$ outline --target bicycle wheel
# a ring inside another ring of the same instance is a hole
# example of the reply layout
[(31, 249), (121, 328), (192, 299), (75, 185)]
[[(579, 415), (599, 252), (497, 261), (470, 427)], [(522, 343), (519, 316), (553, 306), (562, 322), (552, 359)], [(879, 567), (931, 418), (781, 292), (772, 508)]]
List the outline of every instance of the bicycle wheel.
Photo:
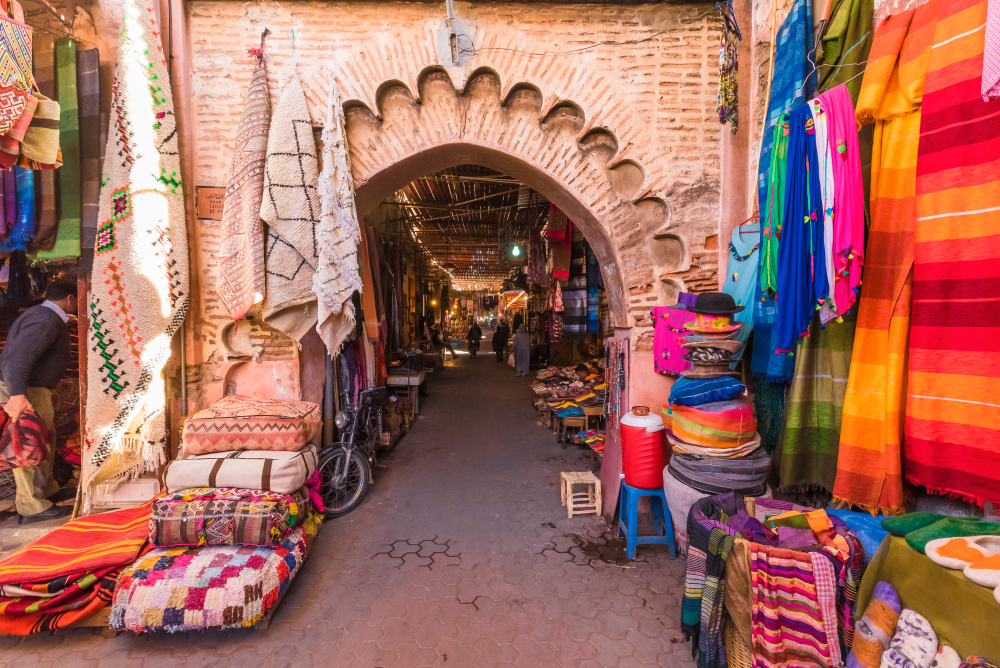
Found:
[(338, 489), (333, 486), (333, 479), (342, 464), (345, 452), (338, 448), (321, 457), (318, 467), (322, 486), (322, 492), (325, 509), (324, 516), (329, 519), (342, 516), (352, 511), (361, 503), (368, 491), (370, 478), (368, 461), (358, 449), (352, 449), (347, 471), (342, 487)]

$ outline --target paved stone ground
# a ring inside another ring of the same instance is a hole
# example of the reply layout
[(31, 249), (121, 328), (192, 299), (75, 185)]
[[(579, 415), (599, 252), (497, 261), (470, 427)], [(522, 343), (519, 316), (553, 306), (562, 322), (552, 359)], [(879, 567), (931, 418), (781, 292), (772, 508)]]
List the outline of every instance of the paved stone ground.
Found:
[(267, 631), (237, 631), (150, 637), (127, 634), (108, 640), (90, 630), (62, 631), (52, 636), (0, 639), (0, 667), (68, 668), (97, 666), (221, 668), (329, 666), (374, 667), (403, 666), (691, 666), (690, 644), (678, 641), (684, 563), (659, 546), (641, 547), (638, 561), (627, 562), (620, 542), (611, 538), (602, 519), (590, 517), (567, 519), (560, 503), (557, 483), (560, 470), (586, 470), (590, 456), (575, 446), (563, 451), (549, 431), (537, 425), (526, 381), (491, 355), (461, 356), (442, 373), (432, 377), (417, 423), (376, 474), (376, 482), (365, 504), (349, 516), (326, 523)]

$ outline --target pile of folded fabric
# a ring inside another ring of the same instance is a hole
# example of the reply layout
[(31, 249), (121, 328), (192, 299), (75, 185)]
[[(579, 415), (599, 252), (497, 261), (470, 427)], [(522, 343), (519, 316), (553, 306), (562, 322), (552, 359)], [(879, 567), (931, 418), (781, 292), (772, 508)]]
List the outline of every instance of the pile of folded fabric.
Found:
[(860, 541), (838, 517), (816, 510), (773, 499), (743, 497), (731, 493), (699, 499), (691, 508), (686, 521), (689, 542), (682, 610), (682, 628), (700, 667), (727, 665), (742, 665), (735, 656), (752, 657), (754, 666), (806, 665), (813, 666), (843, 666), (844, 649), (851, 647), (855, 637), (854, 614), (864, 563), (864, 552)]
[(574, 443), (588, 446), (595, 452), (603, 455), (604, 447), (604, 442), (605, 438), (603, 430), (589, 430), (572, 435), (572, 439)]
[(310, 444), (320, 425), (319, 406), (301, 401), (262, 400), (230, 395), (188, 419), (183, 430), (183, 458), (172, 463), (166, 473), (166, 494), (154, 499), (147, 529), (151, 550), (122, 572), (114, 592), (110, 623), (113, 629), (145, 633), (252, 627), (277, 603), (306, 557), (309, 542), (318, 530), (322, 509), (316, 447)]
[(152, 501), (140, 506), (77, 519), (67, 523), (0, 561), (0, 634), (27, 635), (63, 628), (93, 615), (110, 604), (116, 582), (122, 571), (146, 550)]

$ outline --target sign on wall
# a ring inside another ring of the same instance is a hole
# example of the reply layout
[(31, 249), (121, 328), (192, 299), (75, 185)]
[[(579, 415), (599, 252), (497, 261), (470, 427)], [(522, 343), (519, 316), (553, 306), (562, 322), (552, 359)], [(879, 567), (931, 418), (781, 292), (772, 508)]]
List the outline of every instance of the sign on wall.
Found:
[(196, 218), (204, 220), (221, 220), (223, 216), (223, 211), (226, 189), (225, 187), (196, 186)]

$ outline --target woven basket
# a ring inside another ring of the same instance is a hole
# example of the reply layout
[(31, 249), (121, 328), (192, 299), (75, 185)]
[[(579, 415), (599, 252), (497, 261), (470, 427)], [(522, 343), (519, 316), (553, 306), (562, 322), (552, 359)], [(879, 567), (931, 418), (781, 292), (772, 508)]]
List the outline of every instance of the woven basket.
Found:
[(727, 613), (724, 626), (723, 635), (728, 664), (729, 668), (753, 668), (753, 660), (751, 648), (746, 645), (736, 627), (729, 618)]

